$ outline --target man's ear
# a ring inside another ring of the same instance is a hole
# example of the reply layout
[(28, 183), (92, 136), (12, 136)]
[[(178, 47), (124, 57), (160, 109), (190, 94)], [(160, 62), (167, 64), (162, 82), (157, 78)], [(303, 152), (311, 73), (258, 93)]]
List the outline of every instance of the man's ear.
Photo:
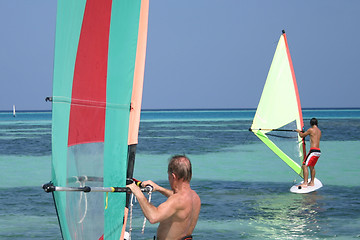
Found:
[(174, 179), (177, 179), (177, 177), (175, 173), (171, 173)]

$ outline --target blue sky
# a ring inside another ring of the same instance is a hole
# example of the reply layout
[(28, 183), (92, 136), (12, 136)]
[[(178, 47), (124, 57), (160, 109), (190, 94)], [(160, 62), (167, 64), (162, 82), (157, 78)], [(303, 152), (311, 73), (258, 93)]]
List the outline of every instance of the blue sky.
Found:
[[(202, 108), (256, 108), (282, 28), (286, 30), (303, 108), (334, 107), (360, 107), (359, 95), (360, 83), (360, 0), (316, 0), (293, 1), (285, 0), (150, 0), (149, 25), (143, 101), (143, 109)], [(56, 6), (56, 0), (0, 0), (0, 110), (11, 110), (13, 103), (20, 110), (51, 110), (51, 104), (44, 102), (45, 97), (52, 95), (52, 83)]]

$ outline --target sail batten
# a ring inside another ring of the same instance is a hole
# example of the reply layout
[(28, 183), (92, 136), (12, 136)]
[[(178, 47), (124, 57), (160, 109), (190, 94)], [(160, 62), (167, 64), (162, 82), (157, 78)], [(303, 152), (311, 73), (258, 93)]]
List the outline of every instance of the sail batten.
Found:
[(283, 32), (278, 42), (276, 49), (259, 103), (253, 121), (251, 129), (256, 136), (261, 140), (281, 159), (299, 175), (302, 176), (302, 171), (300, 165), (304, 157), (305, 145), (303, 139), (299, 137), (295, 129), (303, 129), (303, 121), (299, 95), (293, 66), (287, 41), (285, 32)]

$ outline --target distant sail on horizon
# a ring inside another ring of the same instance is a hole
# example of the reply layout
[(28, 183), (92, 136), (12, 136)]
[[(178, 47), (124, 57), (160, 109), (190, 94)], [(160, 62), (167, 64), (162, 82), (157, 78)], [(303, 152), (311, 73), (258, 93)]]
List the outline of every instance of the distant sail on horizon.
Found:
[[(62, 235), (63, 239), (120, 239), (126, 219), (126, 189), (116, 192), (117, 188), (125, 188), (127, 173), (133, 171), (135, 152), (138, 135), (145, 61), (149, 0), (75, 0), (62, 0), (57, 3), (57, 12), (52, 107), (52, 174), (51, 185), (56, 186), (52, 189)], [(132, 164), (128, 165), (129, 145), (132, 146)], [(113, 191), (117, 193), (104, 193)], [(100, 189), (97, 193), (94, 189)]]

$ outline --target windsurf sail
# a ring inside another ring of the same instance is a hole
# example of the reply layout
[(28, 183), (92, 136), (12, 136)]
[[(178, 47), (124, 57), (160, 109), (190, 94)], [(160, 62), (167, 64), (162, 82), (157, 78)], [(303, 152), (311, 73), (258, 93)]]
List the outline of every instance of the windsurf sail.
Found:
[[(60, 0), (57, 6), (53, 88), (52, 105), (52, 183), (43, 188), (53, 193), (54, 199), (63, 239), (119, 239), (123, 228), (126, 202), (126, 179), (129, 171), (132, 175), (140, 118), (141, 100), (145, 61), (149, 0)], [(128, 164), (130, 154), (132, 164)], [(106, 192), (121, 192), (108, 194)]]
[(302, 170), (300, 166), (305, 156), (305, 143), (304, 139), (300, 138), (298, 134), (295, 130), (298, 129), (302, 130), (304, 126), (303, 121), (299, 95), (293, 66), (286, 37), (285, 30), (280, 37), (265, 84), (250, 130), (261, 140), (280, 158), (293, 169), (296, 173), (302, 177)]
[(13, 105), (13, 117), (16, 117), (16, 112), (15, 105)]

